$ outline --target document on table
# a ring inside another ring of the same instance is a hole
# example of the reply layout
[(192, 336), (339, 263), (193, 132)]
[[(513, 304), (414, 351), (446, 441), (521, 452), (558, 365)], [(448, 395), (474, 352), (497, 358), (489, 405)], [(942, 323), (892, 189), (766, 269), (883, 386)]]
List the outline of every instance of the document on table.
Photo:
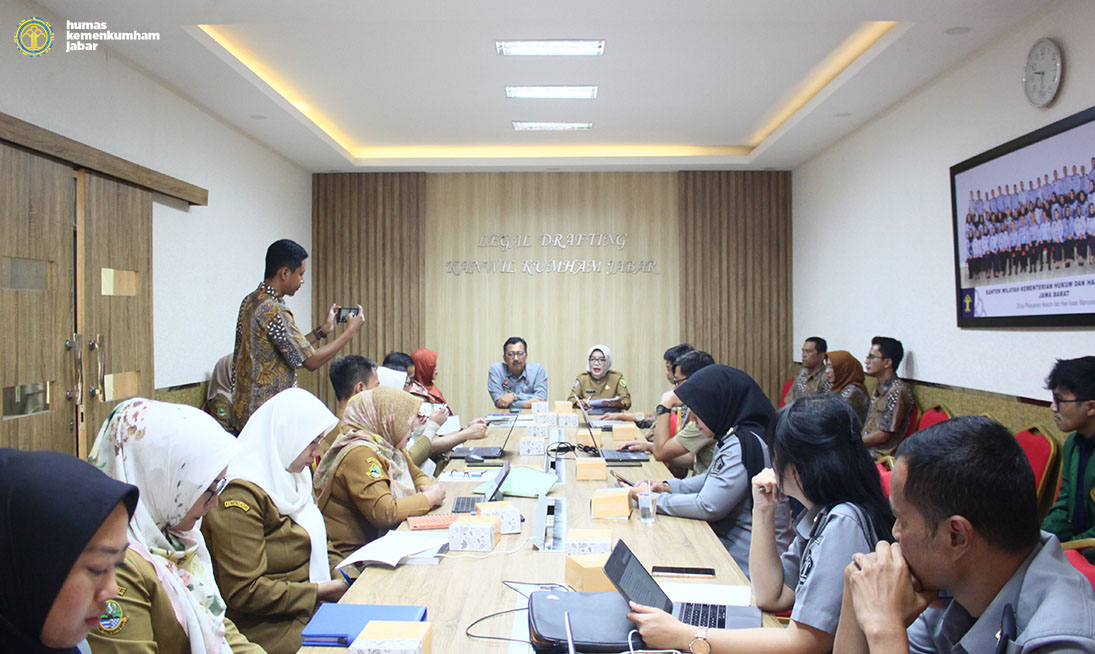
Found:
[(369, 565), (377, 563), (395, 568), (406, 558), (418, 555), (428, 555), (425, 550), (433, 550), (435, 554), (440, 547), (448, 543), (448, 536), (418, 532), (391, 531), (384, 536), (361, 547), (341, 562), (335, 567), (340, 568), (355, 564)]
[(454, 415), (448, 417), (444, 423), (439, 428), (437, 432), (438, 435), (446, 435), (460, 431), (460, 420), (459, 416)]
[(599, 428), (610, 427), (616, 425), (632, 425), (635, 423), (619, 420), (590, 420), (590, 426), (594, 428)]
[[(500, 490), (504, 496), (515, 496), (535, 498), (548, 493), (559, 479), (553, 474), (547, 473), (522, 466), (513, 466), (503, 482)], [(489, 487), (486, 482), (471, 491), (476, 494), (485, 494)]]

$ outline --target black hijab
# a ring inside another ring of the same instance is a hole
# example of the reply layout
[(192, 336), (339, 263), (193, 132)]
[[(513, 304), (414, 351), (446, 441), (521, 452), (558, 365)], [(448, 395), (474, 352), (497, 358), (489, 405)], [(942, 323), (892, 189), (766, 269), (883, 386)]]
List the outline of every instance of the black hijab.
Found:
[(741, 370), (723, 365), (710, 365), (696, 372), (674, 392), (677, 396), (715, 435), (717, 444), (721, 446), (732, 429), (741, 444), (743, 461), (750, 479), (764, 469), (764, 453), (759, 441), (768, 441), (767, 429), (775, 414), (775, 410), (765, 394), (751, 377)]
[(123, 501), (131, 517), (137, 503), (138, 491), (136, 487), (114, 480), (93, 466), (72, 456), (53, 452), (28, 452), (0, 447), (0, 652), (52, 653), (78, 651), (73, 649), (53, 649), (40, 644), (40, 634), (55, 599), (81, 553), (116, 506)]

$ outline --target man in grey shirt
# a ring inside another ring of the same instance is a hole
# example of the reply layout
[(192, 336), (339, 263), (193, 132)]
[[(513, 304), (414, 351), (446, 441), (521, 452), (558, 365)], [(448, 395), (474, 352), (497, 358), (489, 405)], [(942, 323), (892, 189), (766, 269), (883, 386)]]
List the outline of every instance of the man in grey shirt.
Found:
[[(993, 419), (967, 415), (949, 420), (916, 433), (900, 445), (891, 480), (891, 502), (896, 520), (893, 531), (897, 544), (880, 543), (873, 554), (856, 554), (845, 570), (844, 598), (834, 652), (931, 652), (962, 653), (1003, 652), (1095, 652), (1095, 594), (1090, 583), (1067, 561), (1055, 536), (1039, 530), (1037, 499), (1033, 474), (1023, 451), (1009, 431)], [(948, 593), (936, 602), (939, 591)]]
[(491, 364), (488, 375), (488, 391), (495, 406), (502, 409), (531, 407), (531, 402), (547, 400), (547, 373), (541, 364), (527, 361), (527, 344), (523, 338), (514, 336), (506, 340), (503, 347), (504, 361)]

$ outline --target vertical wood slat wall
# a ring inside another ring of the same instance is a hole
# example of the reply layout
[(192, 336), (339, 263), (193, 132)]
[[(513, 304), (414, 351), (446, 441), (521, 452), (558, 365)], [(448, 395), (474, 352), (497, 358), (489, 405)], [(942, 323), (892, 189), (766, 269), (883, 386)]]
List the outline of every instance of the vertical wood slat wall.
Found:
[(776, 404), (791, 352), (792, 322), (791, 172), (719, 171), (688, 171), (679, 173), (680, 202), (681, 330), (684, 341), (711, 353), (715, 360), (744, 370), (752, 376)]
[[(366, 325), (339, 353), (367, 355), (379, 363), (385, 352), (393, 350), (412, 351), (422, 342), (423, 304), (423, 226), (425, 203), (425, 175), (420, 173), (384, 173), (380, 174), (313, 174), (313, 244), (308, 266), (313, 278), (313, 321), (319, 325), (332, 303), (348, 306), (359, 303), (364, 307)], [(301, 385), (312, 390), (332, 408), (338, 405), (328, 379), (328, 363), (309, 376), (302, 375)], [(337, 324), (335, 334), (345, 327)]]

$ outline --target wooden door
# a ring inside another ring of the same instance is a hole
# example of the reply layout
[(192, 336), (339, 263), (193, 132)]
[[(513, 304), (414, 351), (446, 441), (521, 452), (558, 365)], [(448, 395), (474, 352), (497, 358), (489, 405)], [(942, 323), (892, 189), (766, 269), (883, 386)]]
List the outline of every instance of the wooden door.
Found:
[(0, 446), (31, 450), (49, 449), (76, 454), (76, 403), (80, 400), (74, 361), (81, 348), (66, 349), (66, 341), (73, 347), (75, 327), (73, 268), (74, 244), (74, 181), (71, 167), (4, 144), (0, 146), (0, 327)]
[(77, 232), (82, 235), (77, 244), (77, 281), (80, 331), (85, 337), (84, 362), (87, 388), (81, 439), (89, 450), (103, 421), (120, 401), (134, 396), (153, 397), (152, 255), (152, 194), (146, 190), (86, 171), (77, 174)]

